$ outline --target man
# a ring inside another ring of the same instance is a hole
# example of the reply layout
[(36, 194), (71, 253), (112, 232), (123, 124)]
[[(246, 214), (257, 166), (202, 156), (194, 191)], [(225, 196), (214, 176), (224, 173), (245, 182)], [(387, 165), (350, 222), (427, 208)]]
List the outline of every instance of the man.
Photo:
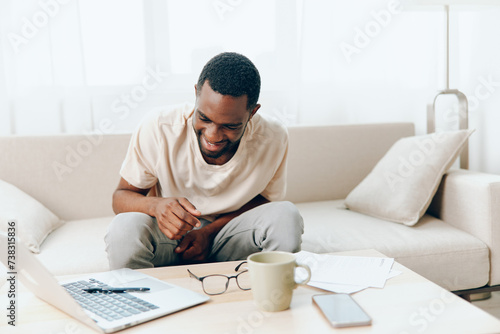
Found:
[(121, 179), (113, 197), (113, 209), (117, 215), (110, 225), (105, 240), (111, 269), (126, 267), (137, 268), (217, 261), (241, 260), (254, 252), (276, 250), (299, 252), (303, 230), (302, 218), (291, 202), (270, 202), (283, 198), (285, 191), (286, 163), (288, 144), (286, 127), (256, 114), (259, 108), (260, 78), (258, 71), (249, 59), (237, 53), (223, 53), (214, 57), (205, 65), (195, 86), (195, 107), (186, 105), (149, 114), (133, 134), (128, 151), (120, 172)]

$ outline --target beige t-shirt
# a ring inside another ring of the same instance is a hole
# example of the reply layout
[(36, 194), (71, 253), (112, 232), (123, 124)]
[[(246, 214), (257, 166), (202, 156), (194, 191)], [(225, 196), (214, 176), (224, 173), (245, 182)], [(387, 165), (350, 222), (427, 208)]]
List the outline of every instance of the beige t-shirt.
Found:
[(149, 113), (141, 123), (133, 135), (120, 174), (130, 184), (138, 188), (147, 189), (156, 185), (160, 195), (164, 197), (186, 197), (202, 214), (204, 218), (212, 220), (213, 215), (235, 211), (259, 194), (272, 201), (283, 199), (286, 189), (286, 162), (288, 147), (288, 136), (286, 128), (278, 122), (263, 117), (257, 114), (250, 120), (236, 152), (230, 160), (223, 165), (211, 165), (206, 163), (201, 154), (195, 132), (192, 125), (193, 105), (185, 104), (162, 109)]

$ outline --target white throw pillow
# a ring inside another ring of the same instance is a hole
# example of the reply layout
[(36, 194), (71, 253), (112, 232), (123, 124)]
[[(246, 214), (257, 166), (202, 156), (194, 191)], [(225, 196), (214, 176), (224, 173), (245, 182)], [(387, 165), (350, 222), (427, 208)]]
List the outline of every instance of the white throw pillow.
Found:
[(62, 221), (48, 209), (36, 200), (16, 187), (4, 181), (0, 180), (0, 232), (7, 232), (8, 228), (8, 222), (15, 221), (16, 227), (16, 236), (34, 253), (40, 253), (39, 247), (47, 236), (51, 232), (62, 224)]
[(346, 206), (351, 210), (382, 219), (411, 226), (415, 225), (427, 210), (444, 174), (450, 167), (458, 156), (473, 130), (458, 130), (460, 131), (443, 132), (420, 136), (402, 138), (394, 144), (368, 175), (347, 197), (345, 201)]

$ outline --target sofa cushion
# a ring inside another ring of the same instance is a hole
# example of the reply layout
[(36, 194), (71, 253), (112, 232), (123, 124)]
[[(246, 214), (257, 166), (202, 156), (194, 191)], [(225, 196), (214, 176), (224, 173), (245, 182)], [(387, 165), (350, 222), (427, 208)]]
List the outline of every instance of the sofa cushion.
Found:
[(443, 176), (456, 159), (472, 131), (468, 130), (460, 130), (403, 138), (397, 141), (377, 164), (370, 173), (346, 198), (346, 206), (352, 210), (375, 217), (412, 226), (423, 216), (429, 206)]
[(8, 230), (7, 222), (15, 221), (16, 225), (16, 236), (26, 245), (28, 249), (34, 253), (39, 253), (39, 248), (42, 243), (49, 234), (63, 223), (58, 217), (38, 201), (10, 183), (0, 180), (0, 231), (5, 232)]
[(81, 220), (69, 221), (49, 235), (40, 248), (41, 252), (36, 256), (48, 269), (54, 275), (63, 275), (100, 272), (109, 270), (109, 266), (105, 246), (104, 237), (108, 226), (114, 217), (108, 217), (104, 218), (100, 218)]
[(336, 200), (296, 204), (304, 219), (305, 231), (303, 236), (302, 249), (308, 251), (319, 253), (324, 253), (349, 250), (374, 249), (390, 257), (414, 271), (445, 288), (453, 291), (468, 288), (472, 286), (479, 287), (488, 283), (489, 271), (489, 252), (487, 246), (480, 240), (440, 220), (429, 215), (425, 215), (416, 226), (410, 227), (357, 213), (346, 209), (342, 200)]

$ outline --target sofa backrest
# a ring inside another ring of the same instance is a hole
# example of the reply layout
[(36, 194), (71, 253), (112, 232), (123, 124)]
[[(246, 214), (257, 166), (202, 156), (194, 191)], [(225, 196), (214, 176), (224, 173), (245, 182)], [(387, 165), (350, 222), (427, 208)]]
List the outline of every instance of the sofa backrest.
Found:
[(317, 126), (303, 126), (289, 127), (289, 149), (287, 187), (286, 199), (296, 203), (303, 202), (339, 199), (344, 199), (351, 190), (365, 178), (375, 165), (395, 142), (400, 138), (414, 135), (414, 125), (410, 123), (386, 123), (378, 124), (335, 125)]
[(111, 204), (112, 194), (119, 181), (119, 171), (131, 136), (127, 135), (64, 135), (21, 137), (17, 136), (7, 137), (0, 137), (0, 152), (1, 156), (0, 171), (0, 179), (13, 184), (42, 203), (59, 217), (64, 220), (73, 220), (109, 216), (113, 215)]
[[(111, 204), (113, 192), (119, 182), (119, 170), (126, 153), (131, 134), (109, 135), (63, 135), (26, 137), (22, 136), (0, 137), (0, 179), (13, 184), (42, 203), (62, 219), (70, 220), (109, 216), (113, 215)], [(313, 201), (344, 198), (368, 173), (394, 142), (401, 137), (413, 135), (415, 129), (411, 123), (395, 123), (389, 124), (313, 126), (289, 127), (290, 144), (288, 158), (288, 184), (287, 199), (296, 202)]]

